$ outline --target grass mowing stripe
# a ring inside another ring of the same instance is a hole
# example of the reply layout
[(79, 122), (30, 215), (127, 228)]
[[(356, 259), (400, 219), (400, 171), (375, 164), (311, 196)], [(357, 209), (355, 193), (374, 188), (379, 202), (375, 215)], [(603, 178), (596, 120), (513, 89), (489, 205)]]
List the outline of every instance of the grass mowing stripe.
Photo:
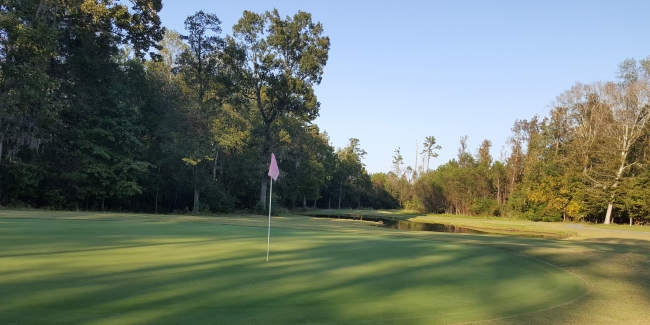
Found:
[(366, 234), (356, 234), (287, 229), (274, 229), (272, 241), (271, 262), (265, 263), (266, 229), (212, 224), (175, 223), (103, 222), (72, 220), (4, 220), (0, 222), (0, 263), (3, 273), (0, 279), (0, 322), (5, 324), (54, 323), (79, 324), (217, 323), (225, 324), (266, 323), (336, 323), (441, 324), (504, 317), (540, 310), (575, 298), (587, 290), (584, 283), (572, 275), (544, 263), (494, 248)]

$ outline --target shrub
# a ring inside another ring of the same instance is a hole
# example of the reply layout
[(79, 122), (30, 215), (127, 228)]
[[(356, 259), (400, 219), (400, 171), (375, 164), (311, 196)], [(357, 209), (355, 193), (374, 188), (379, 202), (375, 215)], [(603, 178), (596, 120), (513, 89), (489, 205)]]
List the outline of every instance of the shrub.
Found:
[(500, 213), (498, 204), (495, 199), (485, 198), (478, 198), (472, 205), (470, 209), (473, 214), (479, 215), (483, 215), (498, 216)]
[(415, 210), (421, 212), (426, 212), (425, 209), (424, 205), (422, 203), (417, 197), (413, 197), (412, 199), (404, 202), (404, 209), (409, 210)]
[[(254, 214), (263, 215), (268, 215), (269, 211), (268, 208), (268, 204), (265, 208), (264, 205), (261, 201), (258, 201), (253, 208), (253, 212)], [(280, 213), (284, 213), (284, 214), (288, 213), (288, 209), (276, 205), (275, 201), (274, 199), (273, 205), (271, 211), (271, 215), (276, 216), (280, 214)], [(274, 198), (275, 199), (275, 195)]]

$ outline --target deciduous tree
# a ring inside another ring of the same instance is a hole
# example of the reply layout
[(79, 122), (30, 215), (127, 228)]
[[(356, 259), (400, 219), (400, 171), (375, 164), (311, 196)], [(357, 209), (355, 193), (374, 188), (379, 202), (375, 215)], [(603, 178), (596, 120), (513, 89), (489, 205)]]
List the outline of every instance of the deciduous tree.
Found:
[(310, 14), (300, 11), (292, 17), (282, 18), (277, 10), (260, 14), (244, 11), (243, 16), (233, 28), (233, 37), (227, 39), (229, 49), (227, 62), (235, 85), (244, 98), (251, 101), (258, 112), (264, 126), (262, 146), (260, 150), (260, 200), (265, 206), (267, 179), (264, 172), (268, 166), (272, 141), (271, 127), (275, 122), (278, 116), (283, 115), (305, 121), (311, 121), (318, 116), (320, 104), (317, 100), (313, 87), (321, 82), (324, 67), (327, 61), (330, 43), (329, 38), (323, 35), (322, 24), (313, 22)]

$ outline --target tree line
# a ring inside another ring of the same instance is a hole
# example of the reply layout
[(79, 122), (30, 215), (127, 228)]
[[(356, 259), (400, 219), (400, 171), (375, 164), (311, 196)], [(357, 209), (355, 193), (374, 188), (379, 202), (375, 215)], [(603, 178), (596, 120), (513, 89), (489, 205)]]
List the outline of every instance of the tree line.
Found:
[(219, 212), (247, 209), (262, 211), (266, 208), (268, 179), (266, 175), (272, 151), (277, 156), (281, 174), (274, 191), (274, 200), (285, 207), (397, 207), (396, 202), (381, 189), (375, 189), (362, 161), (365, 152), (353, 137), (345, 148), (333, 148), (326, 133), (313, 123), (321, 108), (313, 87), (321, 82), (330, 46), (322, 25), (305, 12), (283, 17), (277, 10), (260, 13), (245, 11), (229, 35), (223, 35), (220, 20), (216, 15), (200, 11), (184, 20), (185, 31), (165, 30), (160, 21), (161, 0), (132, 1), (130, 7), (120, 2), (25, 0), (1, 0), (0, 10), (0, 205), (18, 207), (24, 206), (79, 210), (135, 211), (161, 213), (184, 212)]
[(474, 154), (467, 151), (467, 136), (461, 138), (457, 157), (433, 170), (423, 169), (401, 168), (403, 160), (398, 148), (393, 160), (394, 170), (381, 176), (373, 174), (373, 179), (382, 179), (381, 183), (386, 190), (398, 199), (402, 207), (428, 212), (457, 214), (506, 216), (549, 221), (584, 220), (608, 224), (614, 222), (634, 224), (648, 223), (650, 213), (650, 127), (648, 121), (650, 117), (650, 57), (640, 60), (628, 59), (619, 64), (616, 81), (595, 82), (587, 84), (579, 82), (553, 100), (548, 116), (516, 121), (500, 159), (496, 161), (490, 155), (491, 142), (485, 139)]
[(392, 172), (368, 174), (362, 161), (366, 153), (354, 137), (344, 148), (335, 148), (314, 122), (321, 108), (313, 88), (321, 82), (331, 43), (321, 24), (304, 11), (282, 17), (277, 10), (260, 13), (245, 11), (230, 33), (224, 34), (218, 16), (200, 11), (186, 18), (183, 31), (165, 30), (158, 15), (163, 6), (161, 0), (142, 0), (126, 5), (120, 2), (25, 0), (0, 0), (0, 205), (42, 207), (58, 209), (130, 211), (161, 213), (184, 212), (221, 212), (242, 209), (265, 211), (268, 200), (268, 168), (271, 151), (277, 156), (281, 174), (272, 200), (287, 208), (403, 208), (440, 213), (506, 216), (549, 221), (570, 220), (645, 223), (650, 210), (650, 169), (648, 165), (650, 80), (650, 59), (622, 61), (615, 81), (576, 84), (553, 100), (548, 116), (516, 121), (499, 160), (490, 156), (491, 142), (485, 139), (474, 154), (468, 151), (468, 137), (461, 137), (457, 157), (431, 170), (428, 165), (441, 149), (433, 135), (425, 139), (412, 167), (405, 164), (400, 148), (394, 151)]

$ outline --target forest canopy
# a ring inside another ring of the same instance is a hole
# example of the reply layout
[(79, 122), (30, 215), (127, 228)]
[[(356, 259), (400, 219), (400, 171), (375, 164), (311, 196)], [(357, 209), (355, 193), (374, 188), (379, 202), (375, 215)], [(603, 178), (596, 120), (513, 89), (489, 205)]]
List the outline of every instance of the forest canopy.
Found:
[(406, 208), (428, 213), (505, 216), (549, 221), (570, 220), (647, 222), (650, 211), (650, 170), (646, 161), (649, 141), (650, 59), (622, 61), (615, 81), (578, 83), (556, 97), (548, 114), (515, 122), (501, 158), (490, 156), (491, 140), (482, 140), (476, 153), (468, 152), (468, 137), (461, 137), (457, 157), (431, 170), (429, 165), (441, 149), (432, 135), (424, 139), (414, 166), (406, 166), (400, 148), (395, 150), (392, 172), (371, 174), (366, 171), (361, 140), (352, 137), (344, 148), (334, 148), (326, 132), (313, 123), (322, 109), (314, 88), (321, 83), (329, 57), (330, 41), (321, 22), (314, 22), (310, 13), (300, 11), (284, 17), (276, 10), (259, 13), (245, 11), (231, 31), (224, 31), (217, 15), (200, 11), (186, 18), (183, 31), (165, 30), (158, 14), (163, 7), (161, 0), (121, 1), (95, 1), (1, 0), (0, 11), (0, 206), (85, 210), (101, 210), (170, 213), (226, 212), (241, 209), (265, 211), (269, 181), (266, 175), (271, 153), (276, 155), (281, 172), (272, 200), (287, 208)]
[(364, 195), (370, 187), (370, 178), (364, 169), (357, 139), (351, 139), (348, 147), (336, 149), (329, 143), (328, 135), (313, 123), (321, 108), (313, 88), (321, 82), (330, 44), (322, 25), (304, 11), (283, 17), (277, 10), (261, 13), (245, 12), (228, 36), (222, 33), (221, 22), (216, 15), (200, 11), (186, 18), (184, 31), (165, 30), (157, 13), (163, 8), (160, 0), (137, 1), (128, 6), (121, 2), (65, 1), (1, 1), (0, 4), (0, 171), (0, 205), (17, 207), (25, 206), (61, 209), (121, 210), (153, 212), (220, 212), (238, 209), (264, 209), (268, 181), (266, 175), (271, 152), (277, 156), (282, 173), (274, 194), (279, 204), (289, 207), (331, 204), (350, 206), (372, 205)]

